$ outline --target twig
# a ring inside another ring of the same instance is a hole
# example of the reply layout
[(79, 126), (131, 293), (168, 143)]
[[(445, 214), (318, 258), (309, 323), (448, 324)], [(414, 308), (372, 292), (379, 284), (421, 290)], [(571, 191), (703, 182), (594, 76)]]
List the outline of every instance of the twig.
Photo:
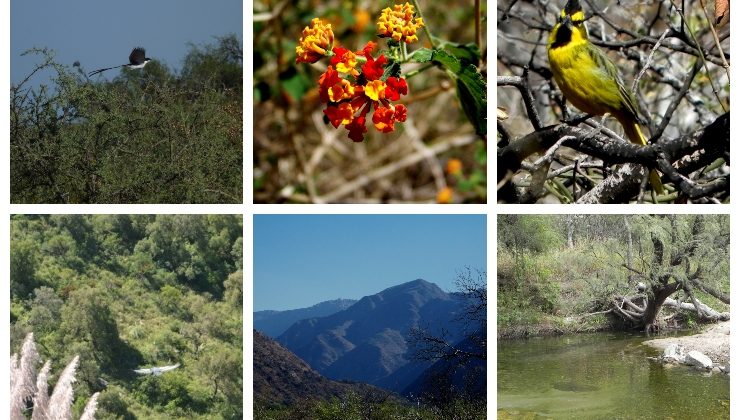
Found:
[[(564, 174), (572, 171), (576, 172), (575, 164), (571, 164), (573, 165), (568, 165), (553, 171), (548, 175), (548, 179), (554, 178)], [(589, 168), (601, 168), (603, 164), (594, 162), (581, 162), (579, 161), (578, 165), (578, 169)], [(583, 171), (577, 171), (580, 173)]]
[(701, 6), (707, 20), (708, 25), (712, 34), (714, 42), (718, 49), (721, 57), (724, 63), (723, 67), (724, 67), (727, 74), (728, 80), (730, 79), (730, 66), (726, 59), (719, 39), (713, 23), (706, 8), (704, 0), (700, 0)]
[(670, 118), (678, 107), (680, 102), (687, 93), (693, 81), (701, 66), (698, 60), (697, 60), (691, 70), (687, 75), (682, 87), (666, 110), (659, 126), (654, 135), (655, 138), (660, 137), (667, 127), (670, 122)]
[[(705, 56), (691, 27), (687, 24), (686, 26), (692, 39), (697, 46), (697, 49), (700, 55), (701, 62), (702, 62), (707, 74), (707, 79), (711, 86), (712, 90), (724, 112), (728, 112), (723, 102), (719, 96), (719, 92), (716, 87), (710, 73)], [(670, 0), (674, 7), (683, 19), (683, 13), (673, 2), (673, 0)]]
[(636, 92), (636, 88), (639, 81), (651, 65), (653, 56), (659, 47), (666, 36), (670, 31), (670, 29), (666, 29), (658, 40), (659, 41), (655, 44), (647, 58), (646, 63), (642, 69), (634, 80), (632, 85), (631, 90), (634, 94)]
[(530, 88), (527, 79), (528, 70), (525, 65), (523, 73), (523, 76), (497, 76), (497, 86), (513, 86), (517, 88), (522, 96), (528, 116), (535, 130), (538, 130), (542, 128), (542, 123), (537, 110), (532, 92)]
[(447, 186), (443, 170), (439, 160), (426, 144), (422, 140), (419, 132), (414, 123), (413, 118), (409, 116), (407, 119), (405, 126), (405, 137), (409, 140), (416, 151), (425, 155), (425, 159), (430, 169), (430, 171), (434, 179), (437, 190), (441, 190)]
[[(414, 165), (427, 158), (427, 153), (417, 152), (382, 167), (376, 169), (367, 174), (360, 175), (353, 180), (344, 184), (332, 191), (318, 198), (323, 202), (335, 202), (339, 199), (368, 184), (376, 181), (404, 168)], [(473, 143), (478, 137), (474, 135), (454, 137), (428, 147), (435, 156), (454, 147), (459, 147)]]
[(552, 162), (553, 156), (555, 152), (559, 149), (564, 142), (571, 140), (575, 140), (578, 139), (574, 136), (564, 136), (558, 140), (555, 144), (550, 147), (544, 155), (533, 163), (533, 167), (536, 169), (540, 167), (546, 163), (548, 164)]

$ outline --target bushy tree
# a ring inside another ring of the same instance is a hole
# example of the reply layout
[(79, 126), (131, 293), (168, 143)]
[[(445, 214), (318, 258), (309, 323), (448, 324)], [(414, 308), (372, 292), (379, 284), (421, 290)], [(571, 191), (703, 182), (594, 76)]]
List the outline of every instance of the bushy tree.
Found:
[(242, 74), (241, 47), (236, 37), (232, 35), (217, 39), (216, 44), (190, 48), (182, 74), (177, 75), (155, 60), (141, 70), (122, 69), (119, 76), (110, 81), (97, 78), (89, 79), (81, 69), (70, 68), (55, 61), (53, 50), (35, 49), (26, 52), (40, 57), (41, 62), (29, 77), (41, 70), (52, 71), (52, 87), (29, 88), (27, 79), (11, 87), (11, 127), (10, 132), (11, 202), (23, 203), (237, 203), (242, 201)]

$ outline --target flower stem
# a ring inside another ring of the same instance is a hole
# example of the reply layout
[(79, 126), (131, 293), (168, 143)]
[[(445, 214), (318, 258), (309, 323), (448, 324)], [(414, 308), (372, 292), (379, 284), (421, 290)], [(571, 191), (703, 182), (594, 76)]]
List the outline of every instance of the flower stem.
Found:
[(481, 9), (480, 0), (474, 0), (475, 20), (475, 40), (478, 48), (482, 50), (481, 41)]
[(423, 16), (422, 12), (417, 0), (412, 0), (412, 1), (417, 12), (424, 23), (424, 31), (429, 40), (429, 41), (432, 48), (433, 50), (436, 46), (431, 34), (428, 28), (428, 24), (426, 20)]

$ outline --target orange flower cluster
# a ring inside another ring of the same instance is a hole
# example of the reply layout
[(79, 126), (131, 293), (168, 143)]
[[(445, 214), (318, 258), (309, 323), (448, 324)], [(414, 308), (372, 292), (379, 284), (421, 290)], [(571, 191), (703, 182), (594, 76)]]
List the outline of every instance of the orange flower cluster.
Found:
[[(376, 60), (371, 54), (376, 44), (369, 41), (362, 50), (354, 52), (340, 47), (333, 47), (334, 54), (326, 71), (319, 77), (319, 93), (321, 101), (327, 104), (324, 113), (334, 127), (338, 129), (341, 124), (349, 131), (348, 137), (356, 142), (364, 141), (364, 135), (367, 131), (366, 116), (374, 108), (372, 120), (376, 129), (384, 133), (392, 132), (396, 122), (404, 122), (407, 117), (407, 108), (402, 104), (392, 104), (391, 101), (398, 101), (401, 96), (408, 93), (408, 87), (405, 79), (391, 76), (382, 81), (387, 58), (381, 54)], [(365, 62), (358, 71), (358, 55), (365, 57)], [(350, 75), (352, 80), (340, 77), (340, 73)]]
[(331, 24), (322, 22), (320, 18), (314, 18), (311, 22), (310, 26), (304, 28), (302, 35), (296, 48), (296, 63), (304, 62), (307, 63), (314, 63), (323, 57), (326, 56), (333, 46), (334, 36), (332, 29)]
[(414, 18), (415, 11), (413, 5), (406, 3), (403, 5), (398, 4), (393, 6), (393, 9), (389, 8), (382, 10), (381, 15), (377, 23), (379, 37), (390, 37), (399, 42), (412, 43), (418, 41), (416, 34), (417, 30), (424, 26), (423, 18)]
[(453, 190), (449, 187), (443, 187), (438, 193), (436, 199), (437, 203), (442, 204), (449, 204), (453, 203), (454, 199), (454, 197)]
[[(323, 57), (331, 57), (327, 70), (319, 77), (319, 96), (321, 101), (327, 105), (323, 112), (334, 127), (344, 126), (349, 132), (348, 137), (356, 142), (362, 142), (368, 130), (366, 122), (367, 116), (372, 110), (372, 123), (379, 132), (388, 133), (394, 131), (396, 122), (404, 122), (408, 118), (406, 105), (393, 103), (408, 93), (408, 87), (405, 79), (399, 76), (398, 64), (392, 71), (391, 62), (383, 53), (376, 58), (371, 54), (377, 44), (369, 41), (362, 50), (352, 51), (339, 46), (334, 46), (334, 36), (331, 25), (315, 17), (309, 26), (304, 29), (296, 49), (296, 62), (314, 63)], [(410, 43), (418, 40), (415, 33), (423, 24), (422, 18), (414, 18), (414, 7), (406, 3), (383, 10), (378, 22), (379, 35)]]
[(446, 166), (446, 170), (448, 174), (453, 175), (462, 175), (462, 170), (463, 166), (462, 162), (458, 159), (449, 159)]

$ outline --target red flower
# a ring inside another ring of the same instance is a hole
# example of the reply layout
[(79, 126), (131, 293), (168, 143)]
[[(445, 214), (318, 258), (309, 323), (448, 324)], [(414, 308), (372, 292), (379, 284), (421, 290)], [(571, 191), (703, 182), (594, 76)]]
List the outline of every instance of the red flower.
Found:
[(340, 83), (341, 79), (338, 72), (331, 66), (328, 66), (326, 72), (321, 75), (319, 79), (319, 84), (320, 98), (322, 102), (329, 102), (330, 99), (329, 94), (329, 89), (336, 85), (336, 84)]
[(392, 101), (397, 101), (400, 99), (400, 95), (406, 95), (408, 92), (408, 87), (405, 79), (401, 78), (392, 77), (388, 77), (386, 81), (386, 86), (385, 97)]
[(332, 65), (341, 73), (347, 73), (351, 74), (356, 77), (360, 74), (355, 68), (358, 64), (357, 59), (355, 53), (346, 49), (342, 47), (334, 47), (333, 51), (335, 55), (331, 58), (330, 63)]
[(362, 67), (362, 71), (366, 79), (370, 81), (380, 79), (384, 72), (384, 65), (386, 64), (387, 60), (384, 55), (380, 55), (377, 60), (373, 59), (373, 58), (369, 53), (366, 55), (367, 61)]
[(346, 125), (346, 127), (349, 131), (349, 138), (356, 142), (362, 142), (364, 139), (364, 133), (367, 133), (366, 120), (364, 114), (355, 118), (350, 124)]
[(405, 122), (407, 118), (407, 108), (402, 104), (397, 104), (396, 106), (395, 104), (395, 109), (394, 116), (397, 121), (401, 122)]
[(329, 105), (324, 111), (325, 114), (329, 119), (332, 125), (336, 128), (343, 124), (345, 125), (350, 124), (353, 118), (354, 111), (350, 103), (345, 102), (337, 106)]
[[(390, 102), (400, 100), (400, 96), (408, 94), (408, 87), (405, 79), (398, 77), (388, 77), (386, 81), (381, 80), (387, 63), (386, 56), (380, 55), (376, 60), (371, 54), (376, 44), (369, 41), (361, 51), (353, 52), (339, 46), (333, 48), (334, 54), (327, 69), (319, 78), (319, 92), (321, 101), (327, 104), (324, 113), (335, 128), (344, 125), (349, 132), (349, 138), (356, 142), (361, 142), (368, 131), (366, 124), (367, 114), (374, 109), (372, 120), (377, 130), (386, 133), (394, 131), (394, 123), (406, 121), (408, 108), (401, 104), (394, 105)], [(366, 61), (362, 68), (363, 78), (357, 70), (357, 55), (365, 56)], [(348, 78), (341, 77), (340, 73), (351, 74)]]
[(395, 115), (393, 109), (386, 107), (381, 107), (376, 109), (373, 115), (373, 122), (376, 128), (380, 131), (384, 133), (388, 133), (394, 131)]
[(362, 50), (357, 51), (357, 54), (362, 55), (368, 58), (376, 46), (376, 43), (372, 41), (368, 41), (368, 43), (364, 46)]

